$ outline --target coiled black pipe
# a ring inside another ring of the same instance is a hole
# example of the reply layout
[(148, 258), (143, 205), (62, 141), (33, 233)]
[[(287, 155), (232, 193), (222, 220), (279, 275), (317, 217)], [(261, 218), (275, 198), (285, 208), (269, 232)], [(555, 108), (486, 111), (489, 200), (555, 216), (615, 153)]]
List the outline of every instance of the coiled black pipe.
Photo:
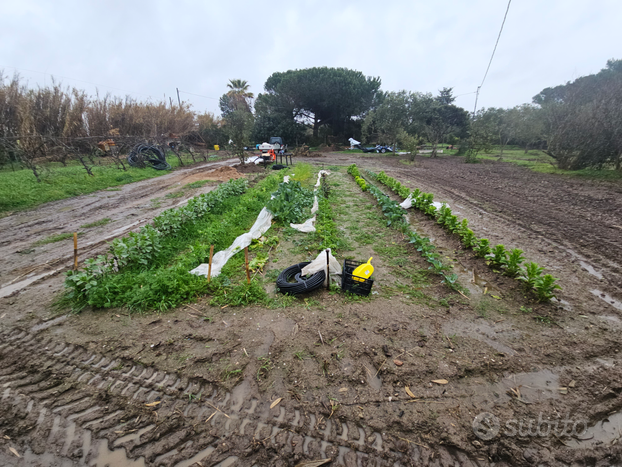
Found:
[(157, 146), (142, 144), (137, 144), (131, 151), (127, 158), (129, 165), (134, 167), (143, 168), (148, 164), (153, 168), (157, 170), (169, 170), (171, 167), (166, 160), (165, 155), (161, 148)]
[(301, 276), (302, 269), (311, 262), (303, 262), (284, 269), (279, 275), (277, 279), (277, 285), (278, 291), (284, 294), (294, 295), (314, 290), (322, 286), (326, 275), (324, 269), (312, 275), (306, 280), (302, 279)]

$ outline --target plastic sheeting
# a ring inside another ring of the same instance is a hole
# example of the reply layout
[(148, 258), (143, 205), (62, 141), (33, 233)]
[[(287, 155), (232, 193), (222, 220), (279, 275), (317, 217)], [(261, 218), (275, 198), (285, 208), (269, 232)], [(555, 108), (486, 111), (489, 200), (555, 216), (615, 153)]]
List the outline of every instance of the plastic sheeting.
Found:
[(296, 224), (290, 223), (290, 227), (291, 227), (301, 232), (307, 233), (316, 231), (314, 224), (316, 220), (316, 216), (312, 216), (314, 217), (307, 219), (304, 223), (300, 224)]
[(406, 210), (411, 208), (412, 206), (412, 192), (401, 204), (400, 202), (400, 207), (401, 207)]
[[(310, 264), (306, 266), (302, 269), (301, 276), (309, 276), (313, 274), (322, 270), (326, 273), (326, 268), (327, 264), (326, 257), (327, 251), (329, 256), (329, 270), (330, 276), (334, 276), (342, 274), (341, 266), (332, 254), (331, 249), (329, 248), (322, 251)], [(327, 284), (327, 278), (324, 283), (325, 287)]]
[[(237, 237), (229, 248), (218, 252), (213, 256), (212, 263), (211, 277), (215, 277), (219, 275), (222, 269), (231, 257), (251, 244), (252, 240), (261, 237), (271, 226), (273, 215), (264, 207), (249, 232)], [(314, 196), (314, 201), (311, 212), (315, 215), (301, 224), (289, 224), (292, 228), (306, 233), (316, 231), (314, 224), (316, 220), (315, 214), (319, 208), (317, 196)], [(189, 272), (190, 273), (207, 277), (209, 270), (209, 264), (203, 263)], [(320, 179), (323, 173), (329, 175), (330, 171), (320, 170), (314, 192), (320, 185)], [(332, 275), (333, 264), (333, 260), (339, 272), (336, 274), (341, 274), (341, 268), (332, 255), (332, 259), (330, 265)], [(284, 177), (284, 182), (288, 183), (292, 174)]]
[(320, 185), (321, 183), (321, 177), (323, 174), (330, 175), (330, 172), (326, 170), (321, 170), (318, 172), (318, 176), (317, 181), (315, 185), (315, 190), (314, 190), (315, 192)]
[[(273, 215), (264, 207), (258, 216), (250, 231), (237, 237), (229, 248), (219, 251), (213, 256), (212, 263), (211, 277), (215, 277), (219, 275), (223, 267), (232, 256), (241, 251), (246, 247), (250, 245), (253, 239), (260, 238), (271, 226)], [(196, 268), (190, 271), (190, 273), (207, 277), (210, 266), (206, 263), (202, 263)]]
[[(403, 208), (404, 209), (410, 209), (412, 206), (412, 194), (410, 194), (399, 206)], [(436, 209), (440, 209), (443, 205), (449, 206), (447, 203), (443, 202), (443, 203), (436, 201), (435, 200), (432, 204)]]
[[(314, 202), (311, 211), (311, 213), (315, 215), (301, 224), (295, 224), (291, 223), (289, 226), (299, 231), (306, 233), (313, 232), (316, 230), (314, 224), (316, 220), (315, 214), (319, 208), (319, 204), (318, 199), (316, 195), (314, 195)], [(330, 172), (325, 170), (319, 170), (317, 181), (315, 185), (314, 192), (318, 190), (317, 189), (321, 184), (321, 177), (323, 174), (330, 175)]]

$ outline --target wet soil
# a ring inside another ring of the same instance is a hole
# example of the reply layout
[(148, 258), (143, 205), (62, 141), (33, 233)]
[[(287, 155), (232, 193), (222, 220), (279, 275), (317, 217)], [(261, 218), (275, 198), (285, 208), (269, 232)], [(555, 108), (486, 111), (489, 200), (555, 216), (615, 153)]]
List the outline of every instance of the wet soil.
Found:
[[(315, 459), (332, 458), (330, 465), (611, 465), (622, 463), (618, 446), (622, 405), (622, 372), (620, 358), (620, 279), (615, 237), (611, 237), (608, 249), (580, 246), (581, 214), (567, 202), (571, 192), (580, 191), (586, 203), (595, 196), (615, 197), (591, 223), (620, 223), (619, 202), (615, 184), (571, 180), (539, 175), (503, 164), (460, 166), (452, 159), (424, 160), (411, 167), (388, 157), (356, 157), (333, 153), (316, 161), (325, 167), (355, 162), (430, 192), (469, 219), (477, 235), (524, 250), (527, 258), (547, 266), (565, 288), (553, 305), (537, 304), (515, 280), (496, 274), (424, 215), (409, 211), (411, 226), (430, 237), (470, 294), (466, 297), (449, 289), (427, 271), (427, 265), (402, 235), (387, 227), (373, 199), (359, 190), (342, 168), (330, 176), (342, 202), (334, 207), (335, 219), (350, 246), (338, 256), (365, 260), (374, 255), (375, 283), (371, 297), (363, 300), (320, 289), (279, 308), (211, 306), (209, 296), (165, 314), (133, 314), (123, 310), (87, 310), (79, 315), (56, 315), (49, 305), (63, 282), (59, 274), (40, 279), (0, 300), (0, 462), (4, 465), (293, 465)], [(525, 196), (540, 185), (566, 191), (557, 201), (579, 225), (566, 231), (541, 213), (519, 220)], [(282, 242), (269, 252), (270, 260), (261, 275), (271, 278), (279, 269), (314, 256), (305, 249), (304, 234), (281, 232)], [(73, 202), (76, 225), (115, 215), (124, 204), (106, 205), (84, 221), (80, 217), (89, 196)], [(33, 225), (11, 226), (13, 238), (26, 238), (17, 250), (46, 235), (30, 237)], [(491, 413), (501, 425), (493, 437), (486, 423), (477, 425), (481, 413)], [(508, 180), (484, 195), (487, 178)], [(1, 276), (19, 278), (19, 258)], [(53, 249), (36, 257), (39, 262), (55, 257)], [(460, 174), (468, 179), (455, 188), (451, 178)], [(45, 205), (30, 215), (52, 216)], [(565, 418), (578, 429), (561, 430)], [(518, 206), (501, 208), (495, 198)], [(124, 201), (135, 212), (129, 191)]]

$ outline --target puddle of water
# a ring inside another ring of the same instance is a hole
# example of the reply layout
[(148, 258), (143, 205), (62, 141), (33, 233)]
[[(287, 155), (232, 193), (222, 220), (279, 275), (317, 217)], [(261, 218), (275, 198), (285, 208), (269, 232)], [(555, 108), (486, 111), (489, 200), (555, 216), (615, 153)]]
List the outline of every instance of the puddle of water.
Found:
[(28, 278), (22, 281), (11, 284), (0, 288), (0, 298), (5, 297), (9, 295), (18, 290), (20, 290), (33, 283), (41, 279), (61, 271), (61, 268), (56, 270), (50, 271), (34, 276)]
[(60, 323), (64, 321), (68, 318), (68, 315), (64, 315), (47, 321), (36, 325), (32, 327), (30, 331), (33, 333), (35, 333), (53, 326)]
[(507, 394), (512, 388), (519, 391), (522, 399), (527, 402), (535, 402), (540, 400), (553, 398), (554, 399), (559, 397), (559, 377), (548, 369), (536, 372), (515, 374), (507, 377), (494, 385), (495, 392)]
[[(598, 422), (594, 426), (587, 429), (586, 432), (577, 438), (572, 438), (564, 441), (565, 445), (572, 448), (582, 448), (587, 449), (605, 445), (611, 445), (620, 438), (622, 437), (622, 411), (608, 416)], [(577, 430), (581, 430), (584, 428), (580, 425), (577, 425)]]
[(599, 279), (603, 279), (603, 275), (592, 266), (584, 261), (579, 261), (579, 264), (590, 274), (594, 276)]
[(382, 378), (377, 375), (378, 372), (371, 363), (369, 365), (365, 365), (367, 376), (367, 382), (372, 389), (377, 392), (381, 391), (382, 385)]
[[(24, 465), (28, 466), (35, 465), (48, 466), (69, 467), (73, 467), (74, 463), (68, 459), (62, 459), (51, 453), (37, 454), (33, 453), (30, 448), (23, 453), (23, 457)], [(13, 464), (6, 464), (9, 465), (15, 465)]]
[(98, 447), (98, 451), (90, 462), (89, 467), (104, 467), (108, 466), (123, 467), (145, 467), (145, 461), (143, 456), (136, 460), (127, 459), (125, 448), (116, 449), (111, 452), (108, 448), (108, 440), (101, 440)]
[(548, 399), (558, 399), (560, 394), (559, 387), (559, 377), (549, 369), (547, 369), (536, 372), (512, 374), (505, 377), (496, 383), (491, 384), (486, 382), (478, 381), (471, 385), (470, 389), (474, 403), (486, 405), (508, 403), (511, 399), (516, 400), (520, 394), (520, 400), (527, 404), (539, 402)]
[(499, 291), (490, 283), (478, 275), (476, 271), (464, 268), (461, 264), (455, 264), (453, 270), (458, 276), (460, 284), (468, 288), (472, 295), (482, 295), (485, 289), (487, 294), (493, 293), (491, 294), (500, 295)]
[(622, 302), (621, 302), (617, 300), (605, 293), (597, 289), (592, 289), (594, 290), (589, 291), (594, 295), (607, 303), (613, 307), (621, 311), (622, 311)]
[(246, 401), (250, 398), (251, 394), (251, 386), (249, 380), (245, 379), (242, 383), (232, 389), (231, 396), (232, 401), (231, 406), (231, 412), (239, 412)]
[(142, 435), (148, 431), (156, 427), (153, 424), (141, 429), (136, 432), (122, 437), (115, 440), (114, 445), (115, 447), (127, 442), (137, 440), (139, 440)]
[(175, 467), (191, 467), (195, 465), (204, 465), (200, 462), (210, 455), (215, 449), (215, 448), (211, 446), (201, 451), (191, 458), (182, 462), (178, 463)]
[(482, 320), (476, 323), (455, 320), (457, 321), (446, 322), (443, 326), (443, 332), (447, 335), (456, 335), (464, 337), (470, 337), (486, 344), (493, 348), (499, 352), (512, 356), (516, 353), (512, 348), (505, 344), (498, 341), (498, 337), (513, 339), (517, 339), (521, 337), (521, 333), (513, 330), (493, 327)]

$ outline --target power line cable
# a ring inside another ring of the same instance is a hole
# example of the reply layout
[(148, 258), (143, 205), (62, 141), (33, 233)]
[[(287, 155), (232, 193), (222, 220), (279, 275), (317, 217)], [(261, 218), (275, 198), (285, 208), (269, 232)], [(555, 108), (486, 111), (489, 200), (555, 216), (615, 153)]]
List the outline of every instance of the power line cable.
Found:
[(208, 99), (218, 100), (220, 99), (212, 97), (200, 95), (188, 92), (180, 90), (179, 89), (179, 93), (187, 94), (199, 97), (207, 98)]
[(476, 93), (475, 105), (474, 108), (473, 115), (475, 115), (479, 93), (479, 92), (485, 81), (490, 68), (496, 51), (506, 20), (510, 6), (512, 0), (508, 0), (508, 4), (506, 10), (501, 26), (494, 48), (487, 68), (485, 74), (481, 83), (478, 87), (475, 93)]

